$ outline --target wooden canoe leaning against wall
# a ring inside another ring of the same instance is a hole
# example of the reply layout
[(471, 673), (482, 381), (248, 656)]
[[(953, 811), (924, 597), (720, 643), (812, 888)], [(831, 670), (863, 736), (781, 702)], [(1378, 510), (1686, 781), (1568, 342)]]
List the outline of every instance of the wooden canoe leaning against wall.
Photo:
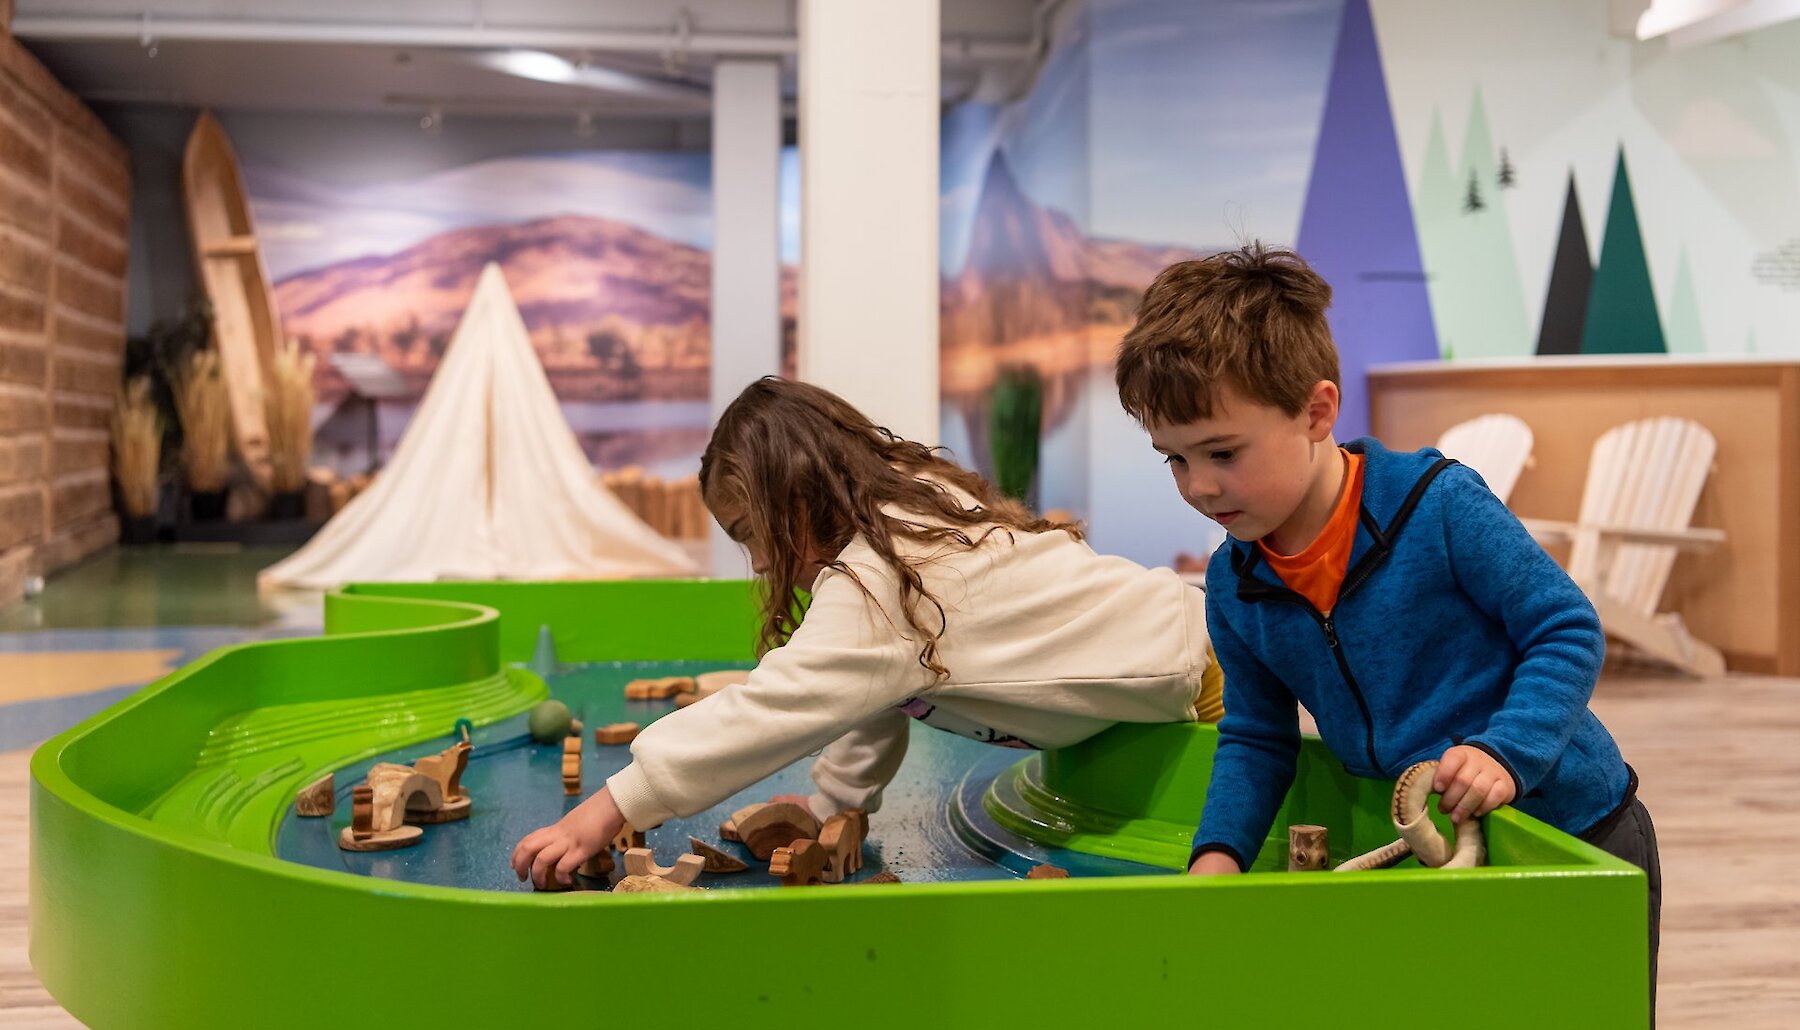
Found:
[(264, 384), (281, 332), (265, 265), (256, 238), (234, 152), (221, 126), (209, 112), (202, 112), (187, 142), (183, 162), (183, 181), (189, 230), (201, 283), (213, 310), (214, 336), (227, 385), (235, 446), (258, 485), (267, 488), (271, 477), (263, 395)]

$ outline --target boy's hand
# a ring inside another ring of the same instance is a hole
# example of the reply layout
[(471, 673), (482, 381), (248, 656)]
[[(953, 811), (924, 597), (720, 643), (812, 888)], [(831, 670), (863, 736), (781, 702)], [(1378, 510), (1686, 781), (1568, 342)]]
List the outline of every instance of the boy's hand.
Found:
[(552, 878), (561, 885), (572, 884), (575, 870), (588, 859), (609, 846), (626, 821), (605, 787), (569, 812), (556, 824), (536, 830), (521, 840), (512, 854), (510, 865), (520, 881), (529, 879), (538, 890), (549, 886)]
[(1222, 851), (1207, 851), (1196, 858), (1188, 871), (1190, 875), (1220, 875), (1237, 874), (1241, 872), (1235, 859)]
[(1442, 756), (1433, 781), (1433, 790), (1441, 794), (1439, 811), (1450, 814), (1453, 823), (1460, 823), (1471, 817), (1478, 818), (1513, 800), (1515, 789), (1512, 777), (1496, 759), (1480, 748), (1459, 744), (1448, 749)]

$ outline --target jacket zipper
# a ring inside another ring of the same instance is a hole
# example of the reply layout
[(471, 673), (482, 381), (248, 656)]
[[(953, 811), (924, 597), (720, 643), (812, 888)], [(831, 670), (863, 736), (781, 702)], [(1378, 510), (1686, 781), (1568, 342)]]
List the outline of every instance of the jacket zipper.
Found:
[(1313, 613), (1324, 630), (1328, 647), (1336, 660), (1341, 673), (1353, 696), (1365, 721), (1366, 735), (1366, 751), (1372, 769), (1379, 773), (1382, 767), (1376, 755), (1376, 745), (1372, 713), (1360, 688), (1352, 673), (1335, 631), (1335, 626), (1330, 615), (1317, 613), (1316, 608)]
[[(1382, 767), (1377, 757), (1374, 725), (1372, 712), (1361, 689), (1352, 672), (1338, 636), (1332, 616), (1321, 612), (1305, 597), (1286, 587), (1263, 583), (1268, 599), (1299, 606), (1315, 619), (1323, 632), (1328, 646), (1365, 722), (1365, 749), (1372, 769), (1379, 773)], [(1367, 579), (1377, 562), (1363, 562), (1353, 571), (1354, 577), (1346, 580), (1340, 589), (1335, 610), (1361, 582)]]

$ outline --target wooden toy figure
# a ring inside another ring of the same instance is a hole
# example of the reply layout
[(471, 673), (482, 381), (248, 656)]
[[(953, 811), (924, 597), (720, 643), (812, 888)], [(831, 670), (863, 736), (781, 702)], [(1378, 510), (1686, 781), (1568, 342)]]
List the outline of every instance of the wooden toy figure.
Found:
[(431, 824), (441, 823), (467, 818), (472, 811), (472, 799), (459, 782), (468, 764), (471, 748), (467, 742), (460, 742), (440, 753), (419, 759), (411, 768), (439, 783), (444, 801), (436, 810), (408, 810), (405, 816), (406, 822)]
[(577, 796), (581, 791), (581, 750), (582, 742), (580, 737), (572, 735), (564, 739), (562, 766), (562, 778), (565, 796)]
[(852, 808), (828, 819), (820, 832), (818, 841), (827, 854), (827, 861), (822, 877), (825, 883), (839, 883), (862, 868), (862, 847), (867, 831), (867, 817), (864, 809)]
[(1328, 830), (1324, 826), (1295, 824), (1289, 826), (1289, 854), (1288, 871), (1324, 871), (1329, 864)]
[(822, 884), (827, 852), (817, 841), (812, 839), (800, 839), (792, 842), (791, 846), (775, 848), (770, 856), (769, 872), (780, 878), (784, 886), (806, 886)]

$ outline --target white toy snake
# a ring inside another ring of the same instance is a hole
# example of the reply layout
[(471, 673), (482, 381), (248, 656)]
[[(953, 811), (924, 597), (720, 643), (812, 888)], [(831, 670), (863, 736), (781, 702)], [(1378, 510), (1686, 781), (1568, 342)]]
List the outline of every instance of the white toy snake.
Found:
[(1392, 819), (1401, 839), (1383, 847), (1346, 861), (1334, 870), (1339, 872), (1386, 868), (1395, 865), (1410, 854), (1416, 855), (1423, 866), (1437, 868), (1472, 868), (1486, 863), (1485, 841), (1478, 819), (1468, 819), (1457, 828), (1454, 845), (1440, 833), (1427, 815), (1427, 806), (1438, 761), (1426, 761), (1410, 766), (1396, 781), (1392, 804)]

